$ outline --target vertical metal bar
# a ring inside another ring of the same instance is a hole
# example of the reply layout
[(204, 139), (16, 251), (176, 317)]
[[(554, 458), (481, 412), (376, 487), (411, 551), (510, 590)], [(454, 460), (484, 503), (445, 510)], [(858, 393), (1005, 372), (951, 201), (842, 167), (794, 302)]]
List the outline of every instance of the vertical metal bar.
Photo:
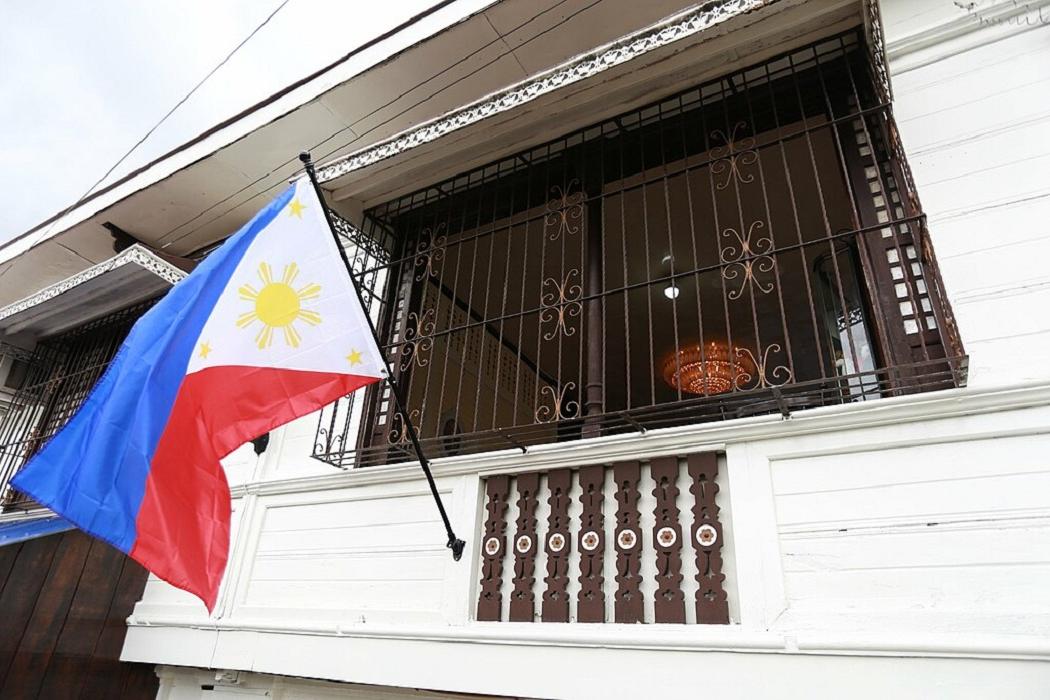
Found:
[(625, 336), (625, 347), (626, 397), (625, 406), (628, 411), (632, 408), (632, 367), (634, 363), (631, 354), (631, 337), (629, 292), (625, 290), (629, 283), (628, 249), (625, 199), (626, 201), (624, 154), (627, 133), (620, 122), (617, 138), (619, 169), (618, 173), (620, 188), (618, 192), (623, 270), (623, 285), (625, 289), (623, 293)]
[[(693, 267), (694, 271), (700, 268), (700, 257), (698, 252), (694, 205), (692, 187), (692, 172), (689, 168), (689, 144), (687, 134), (687, 126), (688, 120), (683, 106), (683, 111), (680, 121), (680, 128), (683, 152), (683, 176), (685, 183)], [(698, 329), (698, 344), (700, 352), (700, 363), (705, 364), (704, 335), (704, 326), (701, 287), (702, 273), (694, 273), (692, 276), (695, 288)], [(702, 97), (702, 90), (697, 88), (698, 103), (696, 108), (700, 113), (704, 108)], [(676, 370), (680, 368), (676, 357)]]
[[(726, 290), (725, 267), (724, 259), (725, 255), (722, 243), (722, 231), (719, 213), (719, 206), (716, 188), (714, 166), (716, 161), (712, 159), (711, 133), (708, 129), (706, 110), (702, 104), (700, 111), (701, 121), (701, 129), (704, 136), (704, 149), (708, 158), (707, 170), (712, 207), (712, 214), (714, 225), (716, 246), (718, 255), (718, 269), (725, 325), (727, 345), (727, 351), (731, 364), (732, 391), (740, 390), (741, 375), (738, 371), (737, 358), (737, 350), (733, 340), (733, 333), (730, 315), (728, 294)], [(701, 361), (704, 361), (704, 346), (701, 344)], [(724, 92), (719, 81), (719, 93), (724, 99)], [(701, 103), (704, 97), (701, 88)], [(726, 137), (728, 145), (728, 133)]]
[[(438, 405), (445, 406), (446, 388), (451, 385), (448, 373), (449, 362), (453, 355), (453, 349), (457, 336), (462, 339), (464, 359), (468, 347), (470, 330), (465, 324), (470, 321), (467, 317), (462, 327), (456, 328), (456, 311), (458, 307), (455, 303), (449, 303), (447, 327), (448, 332), (445, 337), (446, 350), (442, 368)], [(453, 298), (458, 298), (460, 273), (462, 263), (463, 241), (467, 223), (467, 207), (462, 206), (459, 213), (458, 241), (446, 246), (445, 265), (449, 264), (448, 252), (453, 249), (456, 251), (456, 266), (452, 279), (451, 294)], [(448, 205), (447, 229), (452, 229), (453, 215), (453, 207), (451, 201)], [(480, 223), (481, 207), (481, 196), (479, 192), (478, 197), (478, 218), (476, 223)], [(461, 386), (464, 361), (461, 357), (459, 382), (457, 386)], [(460, 397), (457, 389), (453, 405), (458, 406)], [(463, 193), (464, 202), (469, 202), (468, 194)], [(451, 238), (452, 232), (448, 230), (445, 234)]]
[[(582, 243), (586, 268), (585, 277), (586, 314), (585, 337), (580, 340), (586, 343), (586, 351), (580, 353), (581, 360), (585, 354), (587, 359), (583, 411), (585, 416), (596, 416), (602, 412), (604, 401), (604, 325), (602, 295), (604, 268), (601, 251), (603, 236), (604, 207), (599, 183), (598, 195), (589, 198), (586, 204), (585, 239)], [(584, 437), (600, 436), (600, 426), (592, 419), (584, 426)]]
[(758, 143), (757, 136), (757, 126), (751, 96), (752, 90), (748, 83), (746, 71), (742, 74), (743, 86), (743, 95), (752, 129), (755, 134), (756, 141), (755, 146), (756, 163), (758, 170), (758, 179), (762, 195), (770, 243), (770, 256), (773, 260), (773, 267), (772, 272), (777, 295), (778, 308), (781, 320), (781, 329), (784, 335), (785, 351), (791, 378), (797, 376), (794, 362), (793, 347), (783, 297), (782, 284), (780, 274), (781, 267), (777, 251), (777, 243), (770, 205), (762, 159), (762, 152), (763, 146)]
[[(468, 365), (467, 359), (470, 349), (472, 336), (476, 328), (470, 324), (470, 311), (473, 307), (477, 265), (479, 238), (475, 237), (470, 241), (471, 255), (470, 273), (468, 279), (468, 293), (465, 301), (467, 317), (464, 322), (466, 327), (464, 338), (463, 353), (456, 394), (456, 406), (464, 406), (463, 393), (463, 381)], [(483, 369), (480, 365), (481, 349), (484, 344), (484, 325), (477, 329), (479, 340), (477, 371), (476, 391), (480, 391)], [(479, 188), (477, 217), (474, 228), (475, 234), (481, 227), (484, 208), (484, 199), (485, 189), (482, 183)], [(464, 245), (465, 241), (459, 244)]]
[[(508, 175), (510, 181), (507, 187), (508, 194), (507, 221), (506, 229), (504, 233), (506, 253), (502, 281), (502, 295), (500, 303), (498, 336), (496, 340), (496, 378), (492, 406), (490, 428), (497, 429), (498, 415), (504, 361), (506, 350), (504, 340), (506, 309), (509, 287), (510, 264), (512, 257), (514, 215), (517, 211), (515, 197), (516, 192), (515, 181), (515, 168), (512, 166)], [(522, 275), (526, 274), (523, 269)]]
[[(773, 86), (773, 79), (767, 62), (764, 67), (769, 95), (771, 110), (777, 135), (777, 139), (788, 192), (788, 199), (791, 203), (794, 226), (797, 236), (799, 256), (807, 298), (814, 342), (817, 352), (819, 366), (822, 380), (827, 376), (823, 352), (823, 345), (816, 314), (816, 307), (813, 296), (812, 284), (809, 273), (809, 266), (806, 258), (807, 244), (803, 236), (799, 217), (798, 206), (786, 145), (787, 138), (780, 121), (775, 90)], [(829, 347), (829, 358), (831, 353)]]
[[(824, 72), (818, 57), (816, 64), (816, 70), (821, 86), (828, 118), (836, 123), (829, 128), (835, 142), (842, 179), (847, 191), (847, 198), (855, 230), (864, 228), (864, 217), (861, 212), (860, 200), (854, 184), (846, 148), (840, 132), (843, 128), (852, 129), (851, 122), (840, 123), (835, 115), (834, 105), (824, 77)], [(885, 325), (888, 319), (882, 305), (874, 280), (870, 280), (868, 287), (871, 293), (869, 302), (878, 312), (874, 314), (874, 322), (878, 330), (884, 351), (888, 351), (890, 345)], [(866, 282), (873, 276), (873, 271), (865, 240), (866, 235), (856, 235), (850, 241), (868, 263), (861, 266)], [(842, 53), (841, 61), (848, 71), (849, 57), (844, 42), (839, 38), (839, 49)], [(858, 99), (852, 107), (857, 119), (863, 121), (864, 117), (860, 114), (862, 106)], [(849, 309), (843, 308), (842, 312), (847, 326), (853, 328), (849, 321)], [(855, 142), (847, 145), (859, 156), (859, 150)], [(854, 369), (860, 373), (860, 365), (855, 363)], [(874, 145), (869, 143), (871, 149), (874, 157)], [(883, 196), (888, 200), (888, 195), (884, 191)], [(870, 196), (870, 191), (864, 194)]]
[[(517, 425), (519, 406), (523, 403), (521, 374), (523, 346), (524, 328), (527, 318), (525, 314), (527, 281), (529, 258), (528, 252), (529, 246), (529, 227), (533, 220), (529, 213), (533, 207), (532, 198), (532, 184), (535, 173), (535, 167), (529, 167), (526, 174), (525, 217), (522, 235), (523, 245), (522, 262), (523, 266), (521, 288), (518, 303), (518, 333), (516, 345), (515, 379), (514, 386), (514, 406), (512, 418), (512, 425)], [(543, 223), (545, 219), (541, 219), (541, 238), (543, 234)]]
[[(834, 236), (828, 216), (824, 192), (817, 164), (811, 135), (808, 129), (809, 122), (799, 83), (797, 71), (794, 61), (794, 55), (788, 55), (788, 61), (790, 66), (801, 118), (805, 129), (805, 138), (808, 150), (810, 163), (814, 176), (829, 250), (830, 258), (835, 277), (840, 306), (846, 314), (848, 309), (843, 290), (842, 277), (840, 272)], [(852, 328), (847, 324), (846, 333), (855, 367), (859, 365), (859, 356), (856, 349)], [(818, 60), (815, 49), (809, 48), (814, 56), (814, 60)]]
[[(756, 263), (751, 244), (751, 235), (757, 224), (768, 225), (758, 219), (748, 222), (744, 217), (740, 183), (744, 176), (740, 171), (745, 163), (743, 155), (738, 155), (736, 130), (738, 125), (749, 129), (754, 133), (754, 125), (749, 126), (730, 115), (725, 87), (728, 83), (736, 94), (735, 84), (731, 83), (732, 75), (719, 82), (722, 97), (720, 101), (725, 121), (726, 156), (729, 160), (726, 184), (732, 182), (739, 225), (737, 243), (730, 243), (731, 246), (738, 246), (740, 254), (732, 264), (743, 265), (743, 270), (738, 272), (743, 278), (734, 300), (740, 300), (746, 287), (749, 302), (754, 333), (755, 349), (753, 355), (756, 361), (755, 377), (759, 387), (765, 386), (766, 378), (766, 369), (764, 361), (766, 347), (763, 345), (761, 330), (758, 322), (757, 305), (755, 293), (756, 281), (753, 277)], [(735, 350), (730, 353), (730, 359), (735, 359)], [(722, 269), (727, 272), (731, 268), (727, 267)], [(732, 298), (732, 291), (727, 298)], [(721, 232), (723, 236), (728, 230)]]
[(653, 341), (653, 317), (651, 260), (649, 226), (648, 201), (647, 191), (648, 185), (645, 180), (646, 167), (645, 140), (639, 114), (638, 143), (640, 159), (639, 163), (642, 182), (640, 187), (642, 202), (643, 237), (644, 243), (644, 264), (646, 284), (644, 288), (646, 297), (648, 317), (648, 329), (649, 371), (650, 405), (656, 405), (655, 389), (656, 385), (656, 365)]
[[(488, 241), (488, 261), (485, 268), (484, 298), (481, 311), (482, 321), (479, 332), (480, 344), (478, 362), (478, 388), (475, 392), (473, 418), (471, 432), (478, 431), (478, 415), (481, 407), (480, 399), (483, 392), (482, 387), (486, 370), (486, 348), (491, 344), (490, 339), (489, 320), (491, 316), (489, 308), (489, 298), (491, 290), (492, 272), (492, 258), (497, 234), (495, 226), (499, 213), (501, 171), (503, 163), (497, 165), (493, 186), (492, 216), (489, 226), (492, 230), (490, 234), (482, 238), (477, 238), (475, 242), (475, 251), (484, 239)], [(497, 379), (499, 374), (499, 359), (501, 355), (501, 345), (497, 342), (494, 348), (496, 355), (495, 372)], [(494, 405), (498, 398), (493, 392), (492, 398)]]
[[(542, 346), (544, 335), (543, 327), (544, 311), (540, 309), (537, 313), (536, 349), (535, 362), (536, 366), (533, 403), (533, 417), (537, 416), (540, 410), (541, 394), (540, 386), (542, 362)], [(546, 279), (546, 257), (548, 236), (547, 229), (547, 219), (542, 219), (540, 240), (541, 244), (539, 277), (540, 281), (538, 302), (542, 308), (545, 293)], [(551, 194), (551, 188), (550, 184), (551, 176), (551, 146), (549, 142), (546, 146), (546, 156), (544, 160), (544, 170), (545, 184), (543, 190), (544, 206), (546, 210)], [(551, 387), (553, 393), (552, 400), (555, 404), (553, 416), (556, 421), (560, 413), (557, 398), (560, 394), (560, 386)]]
[[(677, 289), (677, 280), (675, 272), (674, 229), (672, 222), (672, 216), (670, 200), (670, 184), (666, 158), (667, 158), (665, 138), (666, 129), (663, 112), (663, 102), (659, 108), (659, 118), (658, 125), (662, 172), (662, 184), (668, 245), (668, 252), (670, 275), (670, 284), (672, 289)], [(674, 357), (677, 377), (679, 375), (680, 367), (679, 351), (681, 347), (679, 335), (677, 302), (678, 293), (674, 292), (670, 297), (672, 312), (673, 344), (672, 356)], [(680, 382), (676, 382), (676, 399), (682, 401), (682, 390)], [(681, 113), (681, 97), (678, 101), (680, 114), (679, 118), (684, 117)], [(658, 373), (658, 365), (654, 365), (654, 370)]]
[[(449, 321), (453, 315), (456, 304), (455, 298), (448, 298), (441, 290), (445, 289), (445, 265), (448, 260), (448, 251), (456, 246), (455, 242), (449, 240), (454, 207), (448, 202), (444, 207), (447, 214), (441, 224), (435, 224), (430, 237), (430, 271), (434, 269), (433, 262), (435, 256), (441, 255), (441, 264), (437, 277), (433, 322), (430, 325), (430, 337), (428, 341), (429, 355), (425, 368), (426, 380), (423, 386), (423, 402), (419, 409), (420, 424), (424, 420), (423, 415), (427, 400), (430, 396), (430, 381), (436, 374), (437, 341), (433, 337), (442, 328), (438, 323), (441, 313), (441, 299), (445, 299), (449, 308)], [(435, 424), (435, 437), (441, 432), (441, 414), (444, 404), (440, 395), (437, 402), (438, 415)], [(427, 311), (420, 305), (419, 323), (425, 328), (424, 315)], [(443, 234), (445, 241), (441, 251), (436, 250), (436, 244)], [(448, 356), (448, 336), (444, 336), (446, 365)], [(434, 217), (435, 222), (441, 219), (440, 210), (436, 210)], [(454, 297), (457, 293), (457, 284), (450, 288)], [(423, 279), (425, 285), (433, 281), (428, 276)], [(444, 234), (440, 233), (443, 226)]]
[[(440, 255), (445, 260), (448, 248), (447, 238), (443, 251), (437, 251), (436, 245), (441, 236), (440, 210), (436, 210), (432, 218), (430, 247), (427, 252), (431, 257), (422, 280), (423, 292), (417, 316), (417, 325), (415, 338), (417, 343), (413, 357), (422, 350), (425, 343), (428, 356), (425, 366), (421, 361), (416, 360), (416, 368), (424, 374), (422, 397), (419, 409), (420, 432), (425, 433), (424, 424), (428, 414), (431, 380), (434, 374), (435, 366), (436, 342), (432, 336), (439, 329), (438, 320), (440, 316), (442, 299), (445, 295), (440, 291), (444, 285), (444, 263), (441, 264), (440, 271), (436, 273), (436, 282), (430, 278), (434, 271), (433, 263), (435, 256)], [(434, 286), (433, 312), (430, 323), (426, 320), (428, 310), (426, 306), (427, 290)], [(448, 213), (444, 223), (444, 236), (448, 236), (451, 223), (452, 207), (449, 203), (446, 208)], [(441, 431), (440, 419), (443, 403), (439, 400), (437, 404), (438, 415), (435, 421), (435, 435)], [(450, 310), (450, 320), (455, 307), (453, 299), (447, 299)], [(429, 326), (430, 333), (426, 332)]]

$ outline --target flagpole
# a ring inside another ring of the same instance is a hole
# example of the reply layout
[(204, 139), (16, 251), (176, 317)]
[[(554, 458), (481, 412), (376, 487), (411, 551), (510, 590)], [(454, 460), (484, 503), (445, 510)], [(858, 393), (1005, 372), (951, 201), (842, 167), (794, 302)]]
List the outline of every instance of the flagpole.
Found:
[[(421, 446), (416, 429), (409, 416), (400, 387), (393, 375), (387, 358), (383, 354), (383, 360), (385, 367), (385, 378), (393, 395), (396, 408), (415, 451), (442, 519), (448, 537), (447, 546), (452, 552), (454, 561), (460, 560), (466, 543), (456, 536), (435, 483), (428, 461)], [(367, 319), (376, 347), (380, 347), (377, 330), (370, 316), (361, 291), (354, 276), (352, 266), (340, 241), (319, 183), (317, 179), (315, 168), (309, 152), (304, 150), (299, 156), (320, 203), (327, 223), (356, 294)]]

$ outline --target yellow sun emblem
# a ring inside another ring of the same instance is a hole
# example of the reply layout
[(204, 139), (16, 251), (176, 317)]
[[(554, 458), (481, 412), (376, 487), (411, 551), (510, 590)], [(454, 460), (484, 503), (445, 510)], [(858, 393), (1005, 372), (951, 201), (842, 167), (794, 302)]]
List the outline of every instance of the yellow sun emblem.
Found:
[(309, 284), (297, 290), (292, 286), (299, 271), (297, 264), (293, 262), (285, 266), (282, 277), (278, 282), (273, 279), (272, 270), (268, 262), (259, 264), (258, 274), (264, 286), (258, 291), (249, 284), (244, 284), (238, 289), (240, 298), (254, 303), (254, 309), (239, 316), (236, 322), (237, 327), (244, 328), (258, 320), (264, 325), (254, 339), (258, 347), (263, 350), (271, 345), (275, 329), (281, 329), (287, 345), (294, 348), (299, 346), (301, 338), (294, 325), (296, 321), (303, 321), (314, 326), (321, 322), (321, 316), (316, 312), (302, 308), (302, 302), (318, 297), (322, 287), (317, 284)]

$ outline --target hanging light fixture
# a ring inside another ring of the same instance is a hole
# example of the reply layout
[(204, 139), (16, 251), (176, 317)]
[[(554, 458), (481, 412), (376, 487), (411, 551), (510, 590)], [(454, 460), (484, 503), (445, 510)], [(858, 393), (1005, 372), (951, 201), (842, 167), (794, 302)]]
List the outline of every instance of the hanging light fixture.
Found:
[[(677, 287), (673, 278), (672, 278), (667, 287), (662, 291), (665, 297), (670, 300), (676, 299), (679, 295), (681, 290)], [(673, 257), (669, 254), (665, 254), (661, 260), (661, 265), (670, 269), (673, 271)]]
[(750, 380), (752, 374), (750, 362), (735, 352), (731, 354), (727, 345), (719, 342), (711, 341), (701, 347), (700, 343), (683, 347), (666, 357), (662, 366), (662, 374), (666, 383), (673, 388), (693, 394), (708, 395), (725, 393)]

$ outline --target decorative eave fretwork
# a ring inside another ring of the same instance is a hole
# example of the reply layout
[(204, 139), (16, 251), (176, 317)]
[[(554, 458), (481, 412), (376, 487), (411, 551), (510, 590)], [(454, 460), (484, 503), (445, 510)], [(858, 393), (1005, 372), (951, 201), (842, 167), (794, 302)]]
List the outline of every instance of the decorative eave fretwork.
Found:
[(487, 118), (519, 107), (543, 95), (594, 76), (655, 50), (712, 28), (733, 18), (774, 3), (779, 0), (714, 0), (582, 54), (553, 68), (386, 140), (318, 167), (318, 177), (321, 182), (327, 182), (427, 143)]
[(193, 262), (153, 252), (141, 244), (134, 244), (110, 258), (92, 266), (0, 309), (0, 334), (13, 334), (25, 331), (37, 335), (48, 335), (79, 324), (150, 297), (175, 284), (188, 275)]

